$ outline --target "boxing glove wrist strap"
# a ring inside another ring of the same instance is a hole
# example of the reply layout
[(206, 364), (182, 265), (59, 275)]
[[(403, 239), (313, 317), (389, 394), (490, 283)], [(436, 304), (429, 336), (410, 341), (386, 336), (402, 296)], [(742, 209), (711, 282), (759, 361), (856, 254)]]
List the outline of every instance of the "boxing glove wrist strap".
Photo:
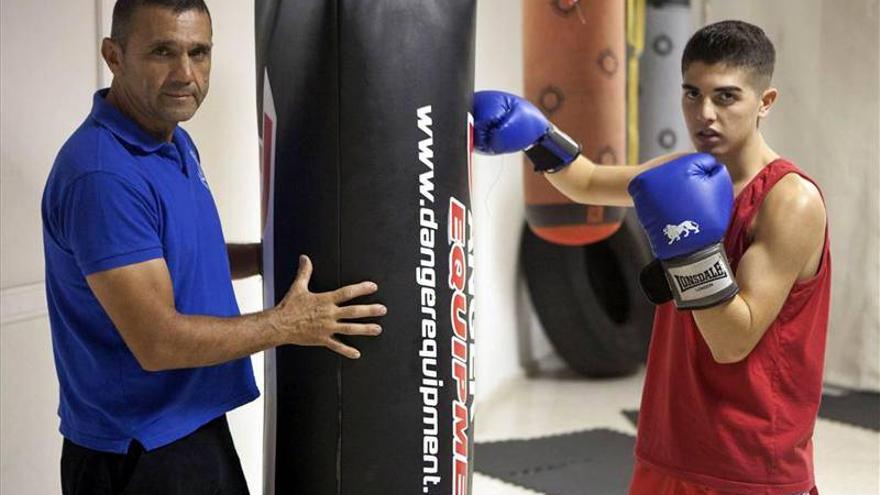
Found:
[(580, 145), (569, 136), (551, 125), (549, 131), (545, 134), (534, 144), (524, 151), (533, 164), (536, 172), (553, 173), (560, 171), (572, 163), (581, 152)]
[(644, 295), (653, 303), (659, 305), (670, 301), (673, 297), (667, 281), (665, 273), (660, 261), (655, 258), (641, 270), (639, 278), (640, 286)]
[(728, 300), (740, 292), (721, 243), (717, 243), (694, 253), (676, 258), (667, 259), (660, 262), (663, 268), (670, 291), (678, 309), (702, 309), (717, 305)]

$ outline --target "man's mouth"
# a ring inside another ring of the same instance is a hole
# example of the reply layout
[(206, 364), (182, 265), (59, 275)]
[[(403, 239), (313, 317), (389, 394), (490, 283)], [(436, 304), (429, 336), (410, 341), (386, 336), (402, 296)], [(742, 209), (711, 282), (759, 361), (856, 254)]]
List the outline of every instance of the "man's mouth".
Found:
[(164, 92), (165, 96), (176, 99), (183, 99), (195, 96), (192, 93), (188, 92)]
[(713, 146), (719, 144), (721, 141), (721, 134), (713, 129), (709, 128), (705, 128), (698, 131), (695, 135), (696, 140), (699, 145), (706, 146)]
[(707, 138), (720, 137), (720, 133), (710, 128), (705, 128), (707, 129), (702, 129), (696, 133), (698, 137)]

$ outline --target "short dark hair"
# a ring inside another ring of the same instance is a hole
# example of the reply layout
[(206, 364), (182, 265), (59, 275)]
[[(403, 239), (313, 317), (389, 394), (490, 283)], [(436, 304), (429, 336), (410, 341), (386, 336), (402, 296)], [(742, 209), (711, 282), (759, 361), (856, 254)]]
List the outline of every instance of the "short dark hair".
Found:
[(203, 0), (117, 0), (114, 6), (112, 16), (111, 34), (110, 37), (118, 42), (124, 47), (131, 30), (131, 21), (135, 13), (139, 8), (152, 6), (170, 9), (176, 14), (191, 10), (196, 10), (205, 13), (210, 17), (210, 13), (207, 6)]
[(761, 28), (746, 22), (735, 20), (727, 20), (708, 25), (697, 31), (686, 44), (682, 55), (681, 68), (683, 74), (693, 62), (700, 62), (710, 65), (719, 63), (747, 69), (753, 73), (756, 88), (766, 89), (771, 82), (775, 61), (775, 48)]

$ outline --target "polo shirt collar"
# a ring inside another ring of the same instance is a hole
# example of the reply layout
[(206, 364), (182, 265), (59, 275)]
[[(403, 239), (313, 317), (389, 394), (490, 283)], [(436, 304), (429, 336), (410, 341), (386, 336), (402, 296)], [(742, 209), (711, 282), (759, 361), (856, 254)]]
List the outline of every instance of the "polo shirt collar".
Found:
[[(97, 91), (94, 95), (91, 117), (123, 141), (147, 153), (153, 153), (167, 143), (154, 137), (148, 133), (129, 117), (124, 114), (105, 99), (110, 88), (106, 88)], [(178, 138), (179, 129), (175, 126), (174, 137)]]

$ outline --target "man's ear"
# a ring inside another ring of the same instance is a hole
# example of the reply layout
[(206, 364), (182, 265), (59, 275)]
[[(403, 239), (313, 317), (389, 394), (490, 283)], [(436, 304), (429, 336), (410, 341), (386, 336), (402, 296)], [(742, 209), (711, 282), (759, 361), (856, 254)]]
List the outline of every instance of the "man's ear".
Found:
[(773, 87), (769, 87), (762, 93), (761, 100), (761, 104), (758, 115), (760, 119), (766, 117), (769, 113), (778, 96), (778, 90)]
[(122, 46), (115, 40), (106, 37), (102, 40), (101, 49), (101, 54), (110, 71), (116, 76), (122, 72), (123, 56), (124, 56)]

